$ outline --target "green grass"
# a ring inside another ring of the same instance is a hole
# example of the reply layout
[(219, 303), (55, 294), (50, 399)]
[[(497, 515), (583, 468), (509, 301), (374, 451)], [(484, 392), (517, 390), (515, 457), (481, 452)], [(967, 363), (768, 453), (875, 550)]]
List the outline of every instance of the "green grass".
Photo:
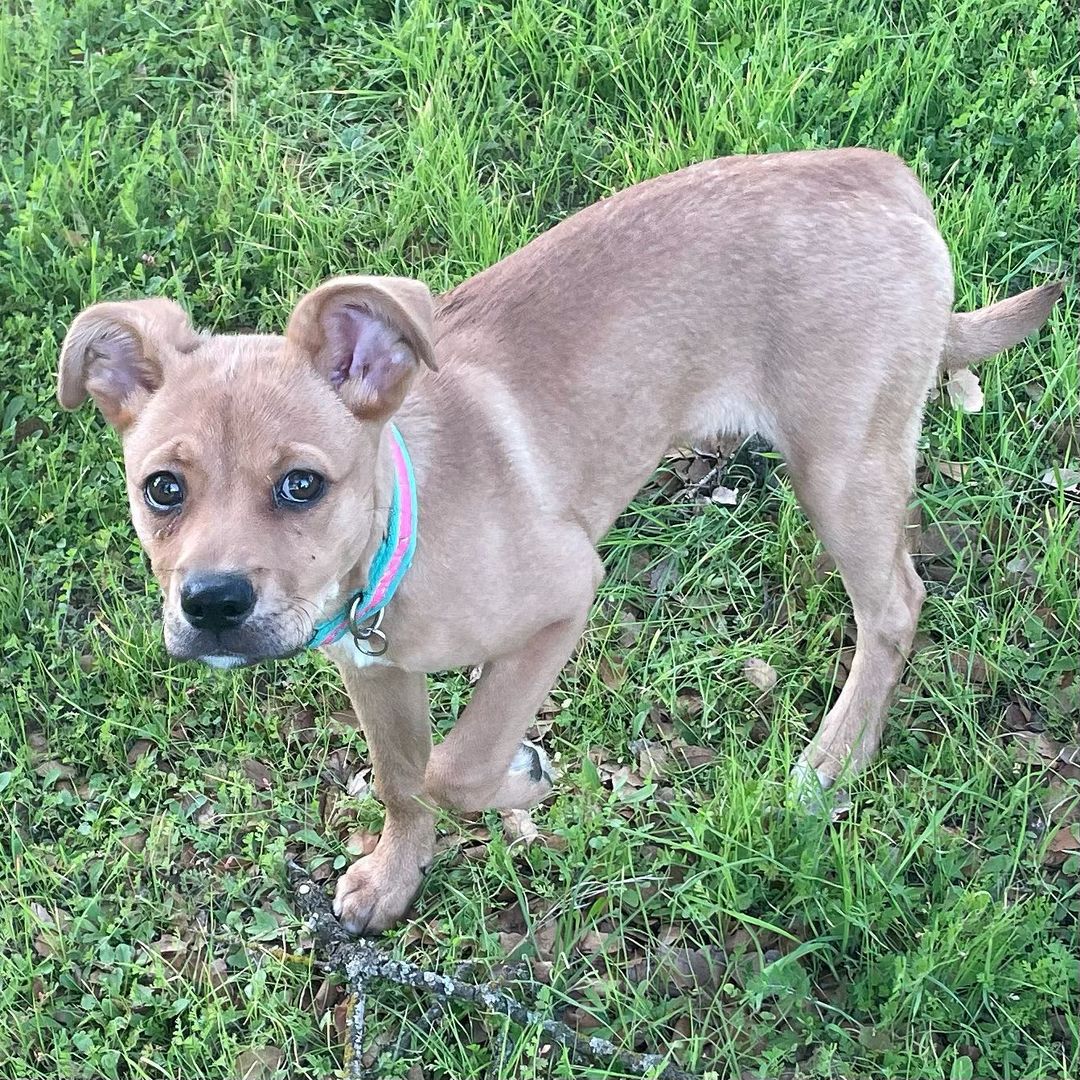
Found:
[[(162, 294), (184, 299), (203, 326), (280, 328), (299, 293), (333, 272), (413, 273), (440, 290), (474, 273), (573, 210), (619, 187), (706, 156), (859, 143), (897, 151), (924, 178), (955, 259), (959, 305), (968, 309), (1063, 271), (1076, 248), (1075, 24), (1063, 7), (1038, 0), (862, 3), (728, 2), (290, 4), (14, 1), (0, 16), (0, 633), (0, 1016), (0, 1077), (232, 1079), (252, 1048), (272, 1048), (248, 1079), (330, 1077), (341, 1064), (341, 988), (310, 973), (279, 874), (287, 850), (329, 876), (346, 863), (345, 837), (380, 825), (379, 805), (340, 790), (367, 757), (331, 668), (316, 656), (234, 676), (169, 665), (160, 642), (156, 598), (126, 516), (117, 441), (92, 411), (61, 416), (52, 395), (57, 345), (74, 312), (99, 297)], [(1044, 334), (984, 367), (985, 411), (963, 417), (938, 400), (928, 408), (919, 489), (930, 597), (879, 762), (849, 789), (853, 808), (834, 825), (785, 810), (784, 777), (827, 705), (850, 610), (837, 580), (816, 570), (817, 545), (782, 476), (755, 479), (752, 455), (728, 470), (741, 504), (693, 511), (649, 489), (603, 545), (610, 574), (578, 656), (553, 692), (559, 718), (545, 740), (566, 772), (555, 800), (534, 816), (550, 843), (509, 846), (496, 820), (440, 823), (447, 840), (410, 925), (388, 936), (387, 947), (442, 971), (468, 959), (482, 977), (539, 951), (547, 981), (515, 990), (552, 1012), (722, 1076), (1062, 1078), (1080, 1073), (1080, 856), (1065, 826), (1077, 816), (1080, 768), (1048, 764), (1057, 742), (1080, 743), (1079, 506), (1040, 479), (1051, 467), (1078, 468), (1076, 302), (1071, 289)], [(537, 1035), (458, 1011), (385, 1076), (604, 1076), (538, 1051)], [(635, 766), (635, 740), (663, 741), (662, 731), (716, 754), (691, 771), (672, 753), (657, 781), (611, 787), (612, 762)], [(371, 1034), (415, 1025), (423, 1006), (389, 989), (372, 1001)], [(465, 673), (434, 680), (434, 715), (444, 728), (468, 695)], [(746, 658), (769, 660), (780, 678), (765, 698), (740, 675)], [(967, 467), (959, 482), (936, 467), (943, 460)]]

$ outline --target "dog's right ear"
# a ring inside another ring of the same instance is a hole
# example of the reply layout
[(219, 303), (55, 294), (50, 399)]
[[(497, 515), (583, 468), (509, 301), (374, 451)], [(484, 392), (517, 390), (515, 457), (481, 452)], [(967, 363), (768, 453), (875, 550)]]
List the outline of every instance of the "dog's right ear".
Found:
[(58, 376), (58, 399), (65, 409), (76, 409), (88, 395), (93, 398), (108, 422), (120, 432), (129, 426), (152, 393), (160, 387), (163, 377), (161, 359), (163, 350), (185, 352), (195, 348), (199, 339), (183, 309), (171, 300), (155, 298), (123, 302), (105, 302), (92, 305), (75, 318), (66, 335), (60, 353)]

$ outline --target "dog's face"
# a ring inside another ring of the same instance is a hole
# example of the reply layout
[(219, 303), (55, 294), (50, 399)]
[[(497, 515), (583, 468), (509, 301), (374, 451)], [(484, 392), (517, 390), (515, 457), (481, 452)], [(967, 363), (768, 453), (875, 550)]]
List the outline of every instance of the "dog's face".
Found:
[(285, 336), (198, 336), (180, 307), (165, 299), (99, 304), (84, 311), (71, 326), (61, 351), (59, 385), (60, 403), (72, 409), (90, 394), (122, 437), (132, 521), (163, 591), (165, 641), (171, 655), (228, 667), (291, 655), (308, 644), (316, 624), (334, 613), (344, 600), (344, 584), (370, 543), (383, 506), (377, 506), (385, 422), (400, 404), (420, 364), (431, 365), (431, 297), (423, 285), (406, 279), (346, 278), (328, 282), (304, 298), (293, 312)]

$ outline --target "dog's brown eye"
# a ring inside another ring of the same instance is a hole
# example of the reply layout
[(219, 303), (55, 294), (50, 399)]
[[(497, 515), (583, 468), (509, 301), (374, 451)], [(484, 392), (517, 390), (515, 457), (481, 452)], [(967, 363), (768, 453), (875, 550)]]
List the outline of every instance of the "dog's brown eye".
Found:
[(312, 503), (323, 493), (325, 481), (321, 475), (309, 470), (292, 470), (281, 478), (275, 490), (276, 499), (282, 504), (299, 506)]
[(148, 477), (144, 484), (144, 496), (147, 503), (153, 510), (160, 512), (168, 511), (177, 507), (184, 501), (184, 490), (181, 482), (177, 476), (170, 472), (157, 472)]

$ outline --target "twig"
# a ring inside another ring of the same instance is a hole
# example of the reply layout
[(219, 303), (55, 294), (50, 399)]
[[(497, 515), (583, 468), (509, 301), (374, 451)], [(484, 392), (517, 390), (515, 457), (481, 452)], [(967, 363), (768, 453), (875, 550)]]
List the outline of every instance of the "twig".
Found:
[(350, 980), (352, 998), (348, 1018), (348, 1043), (346, 1053), (346, 1067), (349, 1080), (364, 1080), (367, 1072), (363, 1062), (366, 1009), (366, 979)]
[(488, 1012), (504, 1016), (520, 1026), (540, 1028), (551, 1042), (565, 1049), (576, 1059), (615, 1065), (627, 1072), (641, 1075), (654, 1072), (656, 1080), (700, 1080), (692, 1074), (666, 1062), (663, 1055), (624, 1053), (608, 1040), (597, 1037), (582, 1038), (566, 1025), (528, 1008), (490, 984), (467, 982), (460, 978), (424, 970), (406, 961), (389, 956), (369, 940), (352, 938), (333, 915), (329, 899), (320, 885), (313, 881), (302, 867), (291, 861), (285, 865), (296, 909), (308, 922), (325, 965), (330, 969), (344, 972), (356, 996), (353, 1012), (360, 1011), (360, 1023), (350, 1022), (350, 1080), (363, 1075), (351, 1069), (362, 1059), (362, 1046), (354, 1040), (363, 1036), (363, 992), (372, 980), (380, 979), (436, 996), (443, 1001), (454, 999), (477, 1005)]

